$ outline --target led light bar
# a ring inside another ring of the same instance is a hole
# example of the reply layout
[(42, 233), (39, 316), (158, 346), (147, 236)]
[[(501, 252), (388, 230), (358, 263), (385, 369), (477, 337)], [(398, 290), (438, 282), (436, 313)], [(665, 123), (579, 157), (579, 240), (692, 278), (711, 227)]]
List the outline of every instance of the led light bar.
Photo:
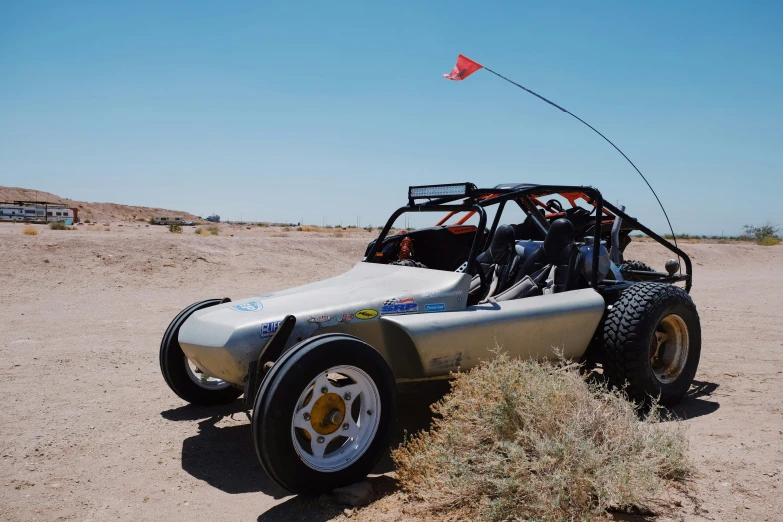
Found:
[(454, 196), (469, 196), (469, 189), (472, 184), (468, 183), (459, 183), (457, 184), (431, 185), (423, 186), (413, 186), (409, 187), (409, 199)]

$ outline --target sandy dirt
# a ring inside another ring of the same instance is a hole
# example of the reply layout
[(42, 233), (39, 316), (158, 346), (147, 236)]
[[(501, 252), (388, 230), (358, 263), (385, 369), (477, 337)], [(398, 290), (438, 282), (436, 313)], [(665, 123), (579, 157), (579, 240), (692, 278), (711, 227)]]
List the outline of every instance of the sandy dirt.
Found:
[[(220, 236), (197, 236), (187, 227), (182, 235), (168, 233), (163, 227), (113, 223), (108, 227), (81, 227), (73, 231), (53, 231), (38, 225), (39, 236), (23, 236), (21, 224), (1, 224), (0, 312), (0, 520), (277, 520), (328, 520), (344, 511), (325, 497), (310, 500), (288, 495), (268, 478), (258, 464), (251, 441), (248, 417), (242, 404), (210, 409), (189, 407), (166, 387), (158, 368), (158, 344), (167, 324), (184, 305), (209, 297), (246, 297), (340, 274), (359, 260), (370, 235), (361, 231), (313, 233), (222, 225)], [(693, 500), (684, 503), (675, 520), (780, 520), (783, 512), (783, 322), (783, 247), (703, 243), (683, 245), (695, 262), (694, 297), (701, 315), (704, 341), (698, 379), (688, 399), (674, 410), (688, 427), (692, 456), (698, 472), (692, 485)], [(443, 385), (420, 385), (403, 389), (401, 418), (397, 437), (428, 425), (428, 405), (443, 392)], [(632, 244), (626, 254), (661, 267), (667, 256), (650, 243)], [(371, 479), (378, 489), (390, 488), (391, 479), (382, 476)], [(392, 471), (388, 457), (375, 469), (379, 474)]]

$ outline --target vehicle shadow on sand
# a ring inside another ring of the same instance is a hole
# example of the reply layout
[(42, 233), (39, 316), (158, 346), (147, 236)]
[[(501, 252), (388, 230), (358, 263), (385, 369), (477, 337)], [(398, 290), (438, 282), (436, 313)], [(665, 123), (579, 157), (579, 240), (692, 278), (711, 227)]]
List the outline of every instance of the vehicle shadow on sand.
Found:
[[(267, 476), (257, 459), (253, 445), (250, 423), (218, 428), (217, 423), (225, 417), (244, 418), (251, 413), (242, 400), (231, 404), (212, 407), (200, 407), (189, 405), (161, 412), (162, 417), (171, 421), (198, 422), (199, 433), (184, 440), (182, 448), (182, 469), (194, 477), (226, 493), (235, 494), (260, 492), (278, 499), (291, 495)], [(403, 440), (406, 433), (410, 435), (430, 426), (432, 419), (431, 405), (445, 395), (450, 388), (447, 381), (398, 384), (398, 421), (391, 438), (390, 448), (397, 447)], [(316, 498), (294, 497), (261, 516), (260, 520), (296, 520), (300, 517), (307, 520), (313, 520), (314, 513), (312, 509), (317, 503), (319, 515), (329, 519), (343, 509), (320, 497)], [(393, 462), (389, 450), (374, 469), (372, 474), (382, 474), (393, 470)], [(387, 489), (390, 480), (387, 476), (370, 479), (376, 491)], [(328, 516), (332, 507), (338, 511)]]
[(719, 386), (719, 384), (694, 380), (689, 391), (680, 403), (674, 406), (664, 409), (661, 416), (663, 421), (685, 420), (711, 414), (720, 409), (720, 404), (712, 400), (705, 400), (704, 398), (710, 399)]
[(182, 469), (194, 477), (205, 482), (211, 486), (230, 494), (262, 492), (277, 499), (291, 495), (267, 476), (257, 458), (252, 441), (250, 424), (233, 425), (225, 427), (218, 427), (217, 423), (224, 418), (246, 419), (249, 412), (243, 401), (236, 401), (230, 404), (212, 407), (200, 407), (189, 405), (162, 412), (164, 418), (171, 421), (185, 421), (198, 422), (199, 433), (184, 440), (182, 446), (181, 461)]
[[(706, 415), (712, 414), (720, 408), (720, 404), (714, 400), (713, 394), (720, 385), (715, 383), (693, 380), (690, 388), (679, 404), (669, 407), (661, 407), (660, 412), (660, 417), (663, 422), (671, 421), (686, 420)], [(587, 375), (587, 381), (599, 384), (606, 382), (604, 375), (593, 370)], [(645, 405), (640, 408), (639, 413), (642, 417), (646, 416), (650, 409)]]

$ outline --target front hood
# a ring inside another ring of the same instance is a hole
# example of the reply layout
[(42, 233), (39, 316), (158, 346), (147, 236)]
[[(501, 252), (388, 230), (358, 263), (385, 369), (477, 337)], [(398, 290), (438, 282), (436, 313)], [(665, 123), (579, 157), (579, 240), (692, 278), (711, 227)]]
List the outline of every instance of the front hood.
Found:
[(380, 316), (464, 310), (471, 278), (466, 274), (400, 266), (360, 262), (344, 274), (325, 280), (285, 290), (222, 304), (195, 312), (182, 326), (179, 333), (179, 342), (188, 358), (209, 374), (237, 384), (245, 377), (248, 363), (255, 359), (286, 316), (293, 315), (297, 320), (296, 326), (289, 339), (289, 345), (316, 334), (319, 330), (343, 323), (359, 323), (379, 320)]

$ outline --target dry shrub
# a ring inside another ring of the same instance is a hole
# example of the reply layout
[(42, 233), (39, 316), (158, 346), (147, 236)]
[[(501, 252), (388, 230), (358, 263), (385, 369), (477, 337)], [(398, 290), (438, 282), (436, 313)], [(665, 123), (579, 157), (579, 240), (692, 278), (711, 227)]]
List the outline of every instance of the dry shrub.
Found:
[(323, 232), (327, 230), (323, 227), (313, 226), (301, 226), (296, 228), (297, 231), (304, 232)]
[(768, 221), (766, 224), (759, 226), (746, 225), (743, 227), (744, 233), (744, 237), (754, 241), (758, 244), (764, 246), (772, 246), (780, 244), (781, 240), (778, 234), (780, 231), (779, 227)]
[(344, 236), (343, 232), (339, 231), (335, 231), (333, 235), (334, 235), (334, 237), (340, 238), (344, 237)]
[(27, 225), (29, 226), (25, 226), (22, 232), (25, 235), (35, 236), (39, 234), (37, 228), (31, 225)]
[(636, 407), (617, 392), (609, 391), (605, 386), (584, 381), (576, 366), (516, 360), (502, 354), (467, 373), (458, 375), (449, 394), (432, 407), (436, 417), (430, 430), (416, 435), (392, 452), (402, 490), (359, 512), (367, 521), (382, 518), (379, 513), (401, 512), (404, 519), (435, 520), (588, 520), (609, 510), (649, 509), (651, 503), (661, 503), (659, 493), (685, 479), (689, 472), (686, 438), (682, 427), (658, 424), (657, 409), (641, 421)]
[(209, 225), (206, 229), (209, 234), (211, 235), (215, 235), (215, 236), (219, 235), (219, 227), (216, 225)]
[(53, 230), (69, 230), (69, 227), (66, 226), (64, 222), (60, 221), (49, 222), (49, 228)]
[(290, 232), (291, 230), (291, 228), (287, 226), (285, 227), (283, 227), (282, 230), (284, 232)]

